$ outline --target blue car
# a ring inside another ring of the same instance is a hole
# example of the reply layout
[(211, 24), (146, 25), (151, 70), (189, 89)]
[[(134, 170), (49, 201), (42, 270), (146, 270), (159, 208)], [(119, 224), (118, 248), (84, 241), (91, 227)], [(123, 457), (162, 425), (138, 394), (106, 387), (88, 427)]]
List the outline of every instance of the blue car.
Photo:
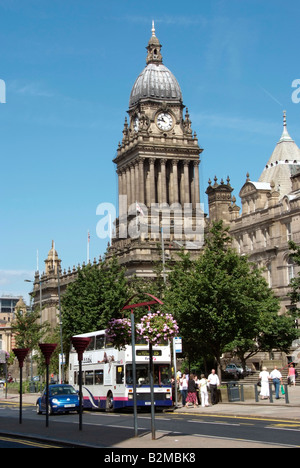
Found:
[[(80, 412), (79, 400), (79, 396), (77, 392), (73, 386), (65, 384), (59, 384), (55, 385), (49, 385), (49, 414), (60, 413), (75, 411)], [(41, 397), (39, 397), (36, 403), (37, 414), (46, 413), (46, 388), (45, 388)]]

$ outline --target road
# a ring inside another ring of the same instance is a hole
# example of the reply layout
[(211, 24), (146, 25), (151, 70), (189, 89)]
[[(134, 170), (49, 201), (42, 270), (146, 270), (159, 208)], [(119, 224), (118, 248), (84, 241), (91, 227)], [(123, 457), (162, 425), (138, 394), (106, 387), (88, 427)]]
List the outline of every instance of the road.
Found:
[[(258, 444), (267, 447), (275, 447), (300, 448), (300, 421), (294, 421), (278, 419), (264, 419), (240, 417), (196, 414), (187, 412), (183, 413), (156, 413), (156, 426), (157, 434), (171, 437), (174, 443), (182, 438), (186, 440), (193, 439), (196, 447), (207, 446), (213, 442), (215, 447), (226, 445), (234, 447), (239, 442)], [(117, 413), (109, 414), (102, 412), (85, 412), (83, 416), (83, 433), (87, 438), (88, 430), (92, 434), (99, 434), (98, 440), (101, 440), (102, 447), (122, 447), (133, 435), (133, 415), (129, 413)], [(18, 428), (18, 405), (0, 402), (0, 431), (8, 422)], [(78, 415), (74, 414), (68, 415), (55, 415), (50, 417), (49, 425), (63, 428), (60, 430), (71, 428), (78, 439)], [(23, 405), (23, 422), (29, 424), (33, 427), (44, 423), (45, 416), (38, 416), (33, 405)], [(149, 413), (139, 413), (138, 420), (139, 434), (148, 433), (151, 429), (151, 417)], [(14, 442), (3, 434), (0, 438), (0, 447), (11, 446)], [(49, 443), (39, 443), (39, 447), (48, 448)], [(71, 432), (69, 429), (64, 432)]]

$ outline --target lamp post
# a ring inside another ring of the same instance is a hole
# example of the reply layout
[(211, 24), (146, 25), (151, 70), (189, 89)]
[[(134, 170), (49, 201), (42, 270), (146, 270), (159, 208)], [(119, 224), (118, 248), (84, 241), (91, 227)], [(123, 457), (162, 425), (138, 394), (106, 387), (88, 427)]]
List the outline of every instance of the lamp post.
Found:
[(20, 375), (20, 395), (19, 414), (19, 423), (22, 424), (22, 396), (23, 388), (22, 383), (23, 373), (22, 373), (24, 361), (30, 349), (26, 348), (14, 348), (13, 351), (17, 358), (19, 363)]
[(71, 341), (78, 355), (79, 367), (79, 429), (81, 432), (82, 428), (82, 366), (83, 354), (90, 342), (91, 338), (85, 337), (72, 337)]
[[(148, 307), (148, 311), (150, 310), (150, 306), (159, 304), (163, 306), (163, 302), (151, 294), (146, 293), (144, 294), (153, 300), (134, 304), (130, 304), (131, 300), (137, 295), (134, 295), (126, 304), (121, 311), (129, 310), (131, 311), (132, 351), (133, 384), (134, 408), (134, 429), (135, 437), (138, 437), (137, 408), (137, 404), (136, 381), (136, 375), (135, 336), (135, 332), (134, 309), (137, 308), (144, 307)], [(155, 439), (155, 424), (154, 419), (155, 415), (154, 402), (154, 394), (153, 385), (152, 383), (151, 400), (151, 422), (152, 438)], [(150, 373), (153, 369), (152, 352), (152, 347), (149, 348)]]
[(57, 346), (57, 344), (41, 343), (40, 342), (39, 346), (43, 355), (45, 359), (46, 369), (46, 427), (50, 426), (49, 425), (49, 368), (51, 357), (53, 353)]

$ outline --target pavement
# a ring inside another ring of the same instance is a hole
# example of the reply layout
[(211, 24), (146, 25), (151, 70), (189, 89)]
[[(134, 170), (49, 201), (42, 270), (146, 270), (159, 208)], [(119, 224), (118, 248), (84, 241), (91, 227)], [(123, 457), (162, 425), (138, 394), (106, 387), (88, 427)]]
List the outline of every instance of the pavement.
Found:
[[(104, 445), (100, 442), (107, 439), (107, 427), (105, 423), (97, 425), (97, 432), (92, 424), (83, 424), (83, 430), (79, 431), (78, 425), (71, 423), (59, 422), (49, 419), (49, 427), (45, 428), (45, 418), (41, 417), (38, 421), (34, 419), (27, 419), (23, 418), (23, 423), (19, 424), (18, 418), (1, 418), (0, 435), (8, 435), (16, 437), (23, 437), (62, 444), (70, 447), (87, 448), (132, 449), (155, 448), (156, 450), (170, 448), (174, 449), (205, 448), (260, 448), (264, 444), (239, 440), (230, 441), (220, 438), (216, 442), (216, 438), (190, 436), (157, 431), (156, 440), (152, 441), (151, 433), (140, 430), (137, 438), (133, 437), (133, 428), (129, 427), (111, 431), (109, 438), (109, 445)], [(286, 405), (284, 397), (271, 403), (267, 400), (256, 402), (250, 400), (246, 402), (223, 403), (205, 408), (180, 407), (174, 410), (177, 414), (200, 415), (207, 415), (217, 417), (221, 417), (270, 420), (275, 421), (300, 421), (300, 387), (293, 387), (288, 389), (290, 403)], [(19, 395), (9, 395), (6, 400), (4, 394), (0, 392), (0, 402), (18, 405)], [(35, 405), (38, 394), (24, 394), (23, 399), (23, 405)], [(268, 448), (279, 448), (270, 444)]]

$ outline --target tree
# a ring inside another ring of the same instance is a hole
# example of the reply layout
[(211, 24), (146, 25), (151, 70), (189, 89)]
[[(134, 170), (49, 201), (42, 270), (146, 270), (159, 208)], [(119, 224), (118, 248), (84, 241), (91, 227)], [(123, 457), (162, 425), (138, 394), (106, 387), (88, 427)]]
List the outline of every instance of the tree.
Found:
[(43, 338), (49, 330), (49, 323), (40, 324), (40, 315), (39, 311), (24, 311), (24, 309), (16, 308), (15, 318), (12, 324), (12, 332), (15, 337), (16, 345), (17, 348), (28, 348), (32, 351), (33, 350), (38, 349), (38, 343), (42, 341)]
[[(260, 270), (248, 261), (247, 257), (241, 256), (231, 246), (231, 237), (221, 221), (213, 225), (206, 238), (204, 250), (197, 260), (192, 261), (189, 255), (181, 254), (182, 261), (177, 263), (169, 276), (169, 284), (165, 299), (166, 308), (174, 313), (177, 319), (188, 354), (194, 356), (198, 353), (212, 354), (219, 365), (222, 354), (226, 351), (236, 351), (245, 367), (245, 361), (244, 356), (247, 351), (252, 355), (263, 349), (275, 348), (279, 349), (288, 342), (285, 338), (286, 333), (290, 331), (291, 322), (284, 319), (278, 319), (279, 302), (267, 284)], [(272, 332), (276, 326), (277, 340), (271, 340)], [(287, 328), (283, 332), (282, 327), (283, 322)], [(292, 337), (289, 333), (288, 340)]]
[(125, 277), (124, 269), (119, 266), (116, 257), (108, 262), (104, 261), (97, 265), (88, 265), (78, 270), (78, 276), (75, 282), (70, 284), (67, 289), (62, 298), (62, 324), (64, 340), (68, 342), (72, 336), (106, 328), (111, 318), (120, 318), (122, 308), (130, 296), (130, 288)]
[[(293, 314), (296, 321), (297, 318), (298, 320), (300, 308), (299, 310), (300, 296), (300, 271), (299, 274), (291, 280), (290, 287), (291, 287), (291, 291), (289, 295), (291, 299), (291, 304), (292, 308), (291, 311)], [(292, 252), (290, 256), (294, 263), (300, 267), (300, 246), (298, 246), (295, 242), (291, 241), (289, 243), (289, 247)]]

